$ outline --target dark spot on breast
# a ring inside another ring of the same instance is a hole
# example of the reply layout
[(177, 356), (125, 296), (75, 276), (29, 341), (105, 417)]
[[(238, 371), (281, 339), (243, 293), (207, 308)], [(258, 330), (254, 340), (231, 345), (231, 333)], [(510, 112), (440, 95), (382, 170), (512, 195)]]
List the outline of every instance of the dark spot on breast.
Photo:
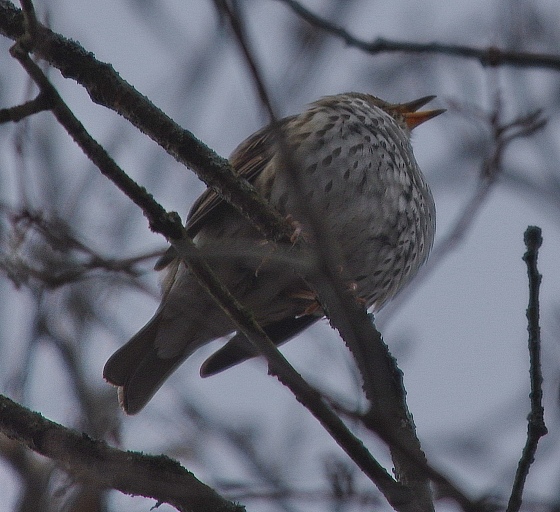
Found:
[(337, 157), (341, 154), (342, 148), (340, 147), (338, 147), (334, 149), (332, 153), (333, 157)]
[(350, 174), (350, 169), (348, 169), (344, 172), (343, 177), (346, 181), (349, 178)]
[(379, 243), (380, 245), (384, 246), (388, 245), (391, 246), (391, 242), (390, 238), (386, 235), (379, 235), (375, 236), (371, 236), (367, 239), (370, 241), (375, 241)]
[(353, 146), (349, 149), (349, 155), (355, 155), (358, 151), (362, 151), (363, 149), (363, 144), (361, 143), (358, 144)]
[(367, 173), (365, 170), (362, 174), (362, 178), (359, 184), (358, 185), (358, 191), (360, 194), (363, 193), (365, 187), (367, 183)]
[(331, 163), (333, 158), (332, 155), (329, 155), (322, 160), (322, 164), (325, 166), (329, 166)]
[(316, 171), (317, 167), (317, 163), (313, 163), (315, 164), (312, 164), (305, 169), (305, 172), (308, 174), (312, 174)]
[(326, 193), (330, 192), (333, 186), (333, 181), (331, 180), (326, 184), (324, 189)]

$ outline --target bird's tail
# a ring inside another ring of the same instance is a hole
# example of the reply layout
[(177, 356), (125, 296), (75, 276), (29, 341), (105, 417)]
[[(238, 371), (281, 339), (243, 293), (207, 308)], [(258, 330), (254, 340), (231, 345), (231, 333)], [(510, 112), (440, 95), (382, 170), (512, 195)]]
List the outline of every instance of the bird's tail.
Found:
[(143, 408), (161, 386), (165, 380), (181, 363), (185, 358), (185, 353), (166, 358), (158, 356), (155, 341), (161, 319), (161, 309), (154, 316), (147, 325), (128, 342), (113, 354), (104, 366), (103, 376), (108, 382), (119, 387), (119, 399), (122, 407), (127, 414), (136, 414)]

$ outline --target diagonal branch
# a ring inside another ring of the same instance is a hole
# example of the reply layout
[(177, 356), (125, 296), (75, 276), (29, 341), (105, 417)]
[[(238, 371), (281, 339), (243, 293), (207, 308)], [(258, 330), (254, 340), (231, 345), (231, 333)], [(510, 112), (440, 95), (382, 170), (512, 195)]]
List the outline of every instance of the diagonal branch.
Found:
[(404, 41), (393, 41), (379, 37), (372, 41), (366, 41), (354, 36), (344, 28), (314, 13), (295, 0), (279, 0), (290, 8), (304, 20), (315, 27), (343, 40), (349, 45), (371, 54), (388, 53), (429, 54), (437, 54), (478, 60), (482, 66), (488, 66), (492, 67), (503, 66), (543, 68), (560, 71), (560, 56), (553, 54), (544, 54), (503, 50), (494, 46), (486, 48), (476, 48), (464, 45), (437, 43), (416, 43)]
[(128, 494), (140, 495), (168, 503), (180, 510), (195, 510), (203, 512), (242, 512), (244, 508), (228, 501), (223, 498), (175, 461), (165, 456), (151, 456), (135, 452), (123, 451), (108, 446), (105, 442), (94, 440), (84, 434), (62, 426), (51, 421), (0, 395), (0, 430), (8, 437), (22, 443), (30, 449), (57, 462), (77, 480), (84, 482), (94, 481), (103, 487), (116, 489)]
[[(269, 239), (275, 241), (288, 240), (293, 232), (292, 226), (268, 205), (247, 181), (239, 177), (228, 161), (213, 151), (200, 141), (190, 132), (182, 128), (121, 77), (110, 64), (101, 62), (77, 43), (66, 38), (37, 23), (32, 44), (26, 37), (25, 48), (60, 70), (64, 76), (75, 80), (85, 88), (94, 102), (113, 110), (126, 119), (134, 126), (151, 138), (181, 163), (193, 170), (202, 181), (217, 191)], [(0, 34), (16, 41), (25, 35), (25, 25), (23, 13), (7, 0), (0, 0)]]
[(19, 105), (8, 108), (0, 109), (0, 123), (14, 122), (18, 122), (37, 113), (52, 109), (52, 104), (45, 94), (39, 94), (36, 98)]

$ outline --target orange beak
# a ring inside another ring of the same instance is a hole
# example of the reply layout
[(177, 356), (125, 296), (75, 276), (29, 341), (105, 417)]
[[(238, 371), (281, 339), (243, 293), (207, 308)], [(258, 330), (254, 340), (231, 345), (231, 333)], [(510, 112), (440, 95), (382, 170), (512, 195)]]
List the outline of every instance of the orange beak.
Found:
[(447, 110), (445, 109), (440, 109), (421, 111), (416, 111), (420, 108), (435, 98), (436, 96), (432, 95), (417, 99), (407, 103), (392, 106), (395, 110), (402, 114), (409, 129), (411, 130), (428, 120), (433, 118), (441, 114)]

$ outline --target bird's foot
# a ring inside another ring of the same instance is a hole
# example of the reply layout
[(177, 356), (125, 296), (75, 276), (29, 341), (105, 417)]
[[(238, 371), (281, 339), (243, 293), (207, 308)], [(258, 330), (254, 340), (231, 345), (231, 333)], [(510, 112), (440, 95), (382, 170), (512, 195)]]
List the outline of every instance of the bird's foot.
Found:
[(290, 241), (294, 246), (300, 239), (306, 242), (312, 241), (310, 235), (303, 230), (303, 225), (299, 221), (295, 220), (291, 214), (289, 214), (284, 218), (290, 223), (294, 230), (290, 237)]

